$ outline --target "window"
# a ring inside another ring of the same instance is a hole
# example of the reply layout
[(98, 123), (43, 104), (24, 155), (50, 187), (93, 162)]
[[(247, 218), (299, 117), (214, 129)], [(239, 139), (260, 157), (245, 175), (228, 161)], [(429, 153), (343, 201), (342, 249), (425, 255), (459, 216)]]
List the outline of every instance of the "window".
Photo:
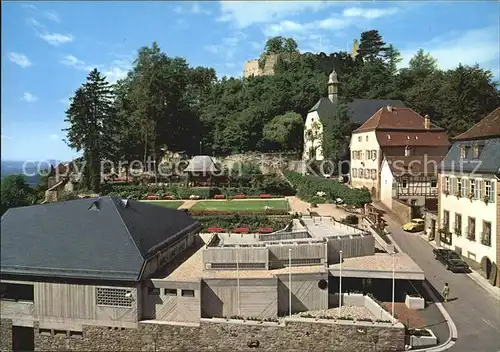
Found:
[(374, 160), (377, 159), (377, 150), (373, 150), (373, 156), (372, 157)]
[(411, 155), (411, 151), (409, 146), (406, 146), (405, 149), (405, 156), (409, 156)]
[(177, 296), (177, 289), (173, 289), (165, 288), (164, 291), (164, 295), (171, 296)]
[(483, 196), (489, 200), (492, 200), (492, 182), (490, 181), (484, 181), (485, 195)]
[(437, 180), (435, 179), (431, 179), (431, 188), (436, 188), (437, 186)]
[(415, 199), (411, 199), (410, 202), (411, 205), (414, 206), (416, 205), (417, 200)]
[(97, 287), (96, 290), (97, 301), (97, 305), (107, 306), (128, 307), (132, 307), (132, 298), (130, 295), (130, 290), (126, 289), (118, 288), (109, 288)]
[[(309, 259), (292, 259), (291, 261), (291, 265), (294, 266), (302, 266), (319, 265), (323, 262), (321, 258), (311, 258)], [(281, 261), (281, 265), (284, 267), (288, 267), (290, 263), (288, 259)]]
[(449, 220), (450, 216), (449, 215), (449, 211), (444, 210), (446, 211), (443, 212), (443, 228), (447, 231), (449, 231)]
[(148, 294), (151, 295), (155, 295), (159, 296), (160, 294), (160, 289), (158, 288), (152, 287), (148, 287)]
[(468, 197), (475, 199), (477, 199), (476, 180), (474, 179), (470, 179), (469, 182), (469, 192)]
[(195, 297), (195, 295), (194, 290), (188, 290), (183, 289), (182, 291), (181, 289), (181, 296), (186, 297)]
[(237, 268), (242, 269), (248, 270), (255, 269), (265, 269), (266, 265), (265, 263), (244, 262), (242, 263), (210, 263), (211, 269), (224, 270), (222, 269), (236, 270)]
[(479, 146), (476, 142), (473, 146), (473, 157), (474, 159), (478, 159), (479, 157)]
[(353, 150), (351, 153), (351, 159), (355, 160), (355, 153)]
[(456, 193), (457, 197), (461, 197), (463, 193), (462, 192), (462, 179), (460, 178), (455, 179), (457, 180), (457, 188)]
[(445, 179), (444, 186), (445, 190), (444, 188), (444, 193), (449, 193), (450, 191), (450, 178), (448, 177), (443, 178)]
[(367, 160), (371, 159), (371, 151), (369, 150), (365, 150), (365, 159)]
[(481, 236), (481, 243), (486, 246), (491, 246), (491, 223), (486, 221), (483, 221), (483, 228)]
[(455, 213), (455, 222), (454, 231), (457, 236), (461, 236), (462, 232), (462, 218), (461, 214), (457, 213)]
[(403, 179), (402, 182), (402, 186), (403, 188), (407, 188), (408, 186), (408, 181), (407, 179)]
[(482, 197), (483, 189), (482, 189), (484, 181), (480, 180), (476, 180), (477, 195), (476, 199), (481, 199)]
[(460, 145), (460, 159), (464, 159), (466, 156), (466, 150), (464, 145)]
[(362, 141), (362, 137), (360, 136), (358, 136), (358, 142), (361, 142)]
[(377, 178), (376, 169), (372, 169), (371, 172), (371, 178), (374, 180)]
[(471, 241), (475, 241), (475, 218), (469, 217), (468, 220), (468, 225), (467, 238)]
[(34, 286), (32, 285), (17, 284), (5, 283), (0, 283), (0, 298), (3, 300), (24, 301), (33, 302), (34, 298)]
[(367, 142), (369, 138), (368, 134), (365, 139)]
[(364, 169), (364, 177), (365, 179), (369, 179), (370, 177), (370, 169)]

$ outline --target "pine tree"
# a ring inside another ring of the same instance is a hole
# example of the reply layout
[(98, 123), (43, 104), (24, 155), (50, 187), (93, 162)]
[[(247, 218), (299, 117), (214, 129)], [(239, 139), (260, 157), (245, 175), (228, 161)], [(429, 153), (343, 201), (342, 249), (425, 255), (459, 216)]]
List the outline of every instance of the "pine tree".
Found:
[(358, 57), (366, 61), (373, 61), (376, 59), (381, 57), (381, 53), (385, 52), (387, 49), (386, 44), (383, 40), (381, 35), (379, 34), (378, 30), (370, 30), (361, 33), (360, 42), (358, 52)]
[(71, 99), (71, 104), (66, 113), (66, 121), (70, 126), (62, 131), (67, 131), (67, 145), (79, 151), (83, 151), (83, 157), (85, 164), (82, 183), (84, 187), (95, 192), (100, 192), (101, 172), (101, 161), (116, 159), (119, 124), (113, 102), (113, 91), (111, 86), (98, 70), (94, 69), (88, 76), (86, 82), (76, 90), (75, 94)]

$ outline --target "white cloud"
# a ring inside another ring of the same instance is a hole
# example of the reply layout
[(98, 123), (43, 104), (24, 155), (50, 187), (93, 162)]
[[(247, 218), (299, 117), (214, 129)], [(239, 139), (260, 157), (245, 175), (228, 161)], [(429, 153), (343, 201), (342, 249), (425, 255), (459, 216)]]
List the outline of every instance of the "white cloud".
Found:
[(74, 41), (74, 37), (70, 34), (55, 33), (49, 32), (45, 26), (34, 19), (30, 18), (26, 20), (34, 29), (38, 36), (39, 37), (44, 40), (51, 45), (56, 46)]
[(46, 18), (54, 22), (60, 23), (61, 21), (61, 20), (57, 12), (53, 11), (45, 11), (43, 14), (45, 18)]
[(36, 6), (32, 4), (26, 3), (22, 3), (21, 6), (22, 7), (26, 9), (35, 10), (36, 8)]
[(498, 44), (500, 41), (499, 27), (495, 26), (485, 28), (466, 31), (459, 34), (455, 33), (451, 35), (438, 37), (428, 42), (422, 43), (415, 43), (408, 45), (406, 49), (401, 51), (402, 61), (399, 67), (406, 67), (409, 61), (416, 53), (421, 47), (432, 56), (437, 59), (438, 66), (443, 69), (453, 69), (460, 63), (467, 65), (480, 64), (482, 67), (490, 69), (497, 74), (500, 72), (500, 48)]
[(132, 59), (128, 56), (122, 56), (121, 59), (113, 60), (109, 65), (95, 64), (90, 64), (72, 55), (67, 55), (59, 62), (63, 65), (87, 72), (92, 70), (95, 68), (99, 69), (109, 82), (113, 84), (117, 81), (126, 77), (128, 72), (132, 66)]
[(307, 1), (303, 2), (297, 1), (271, 1), (267, 2), (259, 1), (250, 1), (246, 2), (238, 1), (221, 1), (220, 4), (221, 15), (216, 19), (220, 22), (229, 22), (240, 28), (244, 28), (256, 24), (273, 22), (277, 20), (281, 20), (288, 16), (291, 16), (303, 12), (317, 11), (324, 10), (329, 7), (339, 5), (339, 2), (317, 1)]
[(61, 138), (56, 134), (52, 134), (48, 137), (50, 137), (50, 139), (55, 140), (57, 140)]
[(343, 11), (343, 16), (349, 18), (355, 18), (357, 17), (367, 19), (375, 19), (383, 17), (392, 15), (398, 12), (400, 8), (391, 7), (383, 9), (384, 8), (366, 8), (354, 7), (352, 8), (348, 8)]
[(286, 34), (301, 34), (305, 33), (314, 32), (319, 29), (330, 30), (338, 29), (342, 29), (350, 25), (351, 21), (349, 19), (337, 18), (331, 18), (324, 19), (302, 24), (288, 20), (284, 20), (276, 24), (272, 24), (265, 27), (263, 31), (265, 35), (269, 37), (281, 35)]
[(28, 67), (32, 65), (31, 61), (23, 54), (14, 52), (11, 52), (7, 54), (10, 61), (24, 68)]
[(38, 98), (30, 93), (31, 92), (24, 92), (23, 97), (20, 99), (22, 100), (30, 103), (35, 102), (39, 99)]
[(39, 37), (47, 42), (51, 45), (56, 46), (67, 43), (72, 42), (74, 38), (71, 34), (51, 33), (46, 33), (44, 34), (39, 34)]
[(200, 4), (196, 3), (193, 3), (189, 5), (191, 6), (178, 6), (174, 8), (174, 12), (178, 13), (179, 14), (186, 13), (195, 14), (199, 14), (210, 15), (212, 11), (203, 8)]

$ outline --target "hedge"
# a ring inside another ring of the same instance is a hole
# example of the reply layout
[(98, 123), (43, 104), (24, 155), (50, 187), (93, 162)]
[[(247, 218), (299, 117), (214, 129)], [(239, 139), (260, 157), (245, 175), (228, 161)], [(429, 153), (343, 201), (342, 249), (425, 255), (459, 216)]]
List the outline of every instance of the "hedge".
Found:
[[(303, 175), (299, 173), (291, 171), (285, 171), (285, 175), (290, 182), (297, 190), (297, 196), (303, 200), (312, 203), (318, 203), (332, 202), (339, 198), (347, 205), (360, 206), (371, 202), (371, 194), (366, 188), (360, 189), (354, 188), (350, 188), (336, 181), (322, 177), (313, 175)], [(317, 196), (317, 192), (324, 192), (326, 196), (322, 197)]]
[(200, 221), (202, 228), (201, 232), (207, 232), (209, 227), (219, 227), (227, 230), (231, 230), (235, 228), (243, 228), (241, 227), (249, 228), (251, 232), (255, 232), (260, 228), (271, 228), (275, 231), (285, 228), (292, 220), (292, 216), (273, 217), (269, 217), (262, 215), (243, 215), (233, 214), (235, 215), (221, 216), (194, 216), (194, 218)]
[(139, 199), (143, 199), (149, 195), (153, 194), (162, 198), (167, 195), (172, 196), (176, 199), (188, 199), (192, 194), (202, 199), (212, 198), (216, 195), (222, 194), (228, 197), (233, 197), (238, 194), (243, 194), (247, 196), (253, 196), (257, 197), (261, 194), (268, 194), (282, 196), (294, 195), (295, 191), (286, 181), (276, 178), (266, 179), (261, 183), (252, 187), (195, 187), (143, 185), (123, 184), (105, 184), (102, 188), (103, 195), (119, 196), (123, 198)]

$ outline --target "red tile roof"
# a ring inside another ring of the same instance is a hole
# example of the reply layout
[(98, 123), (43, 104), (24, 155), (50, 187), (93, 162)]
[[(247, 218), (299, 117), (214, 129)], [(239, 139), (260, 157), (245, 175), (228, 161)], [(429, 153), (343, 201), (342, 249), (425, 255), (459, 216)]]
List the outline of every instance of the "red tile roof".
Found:
[(380, 147), (410, 146), (408, 147), (417, 146), (427, 146), (442, 147), (450, 145), (449, 141), (444, 130), (436, 130), (414, 131), (410, 130), (406, 131), (396, 130), (386, 130), (384, 131), (376, 131), (375, 133)]
[[(353, 133), (374, 130), (422, 130), (426, 131), (424, 124), (424, 117), (409, 108), (384, 107), (380, 109)], [(439, 130), (443, 131), (445, 130), (431, 123), (431, 130)]]
[(496, 109), (477, 123), (467, 131), (453, 138), (453, 140), (469, 140), (485, 138), (492, 137), (500, 137), (500, 107), (497, 107)]

